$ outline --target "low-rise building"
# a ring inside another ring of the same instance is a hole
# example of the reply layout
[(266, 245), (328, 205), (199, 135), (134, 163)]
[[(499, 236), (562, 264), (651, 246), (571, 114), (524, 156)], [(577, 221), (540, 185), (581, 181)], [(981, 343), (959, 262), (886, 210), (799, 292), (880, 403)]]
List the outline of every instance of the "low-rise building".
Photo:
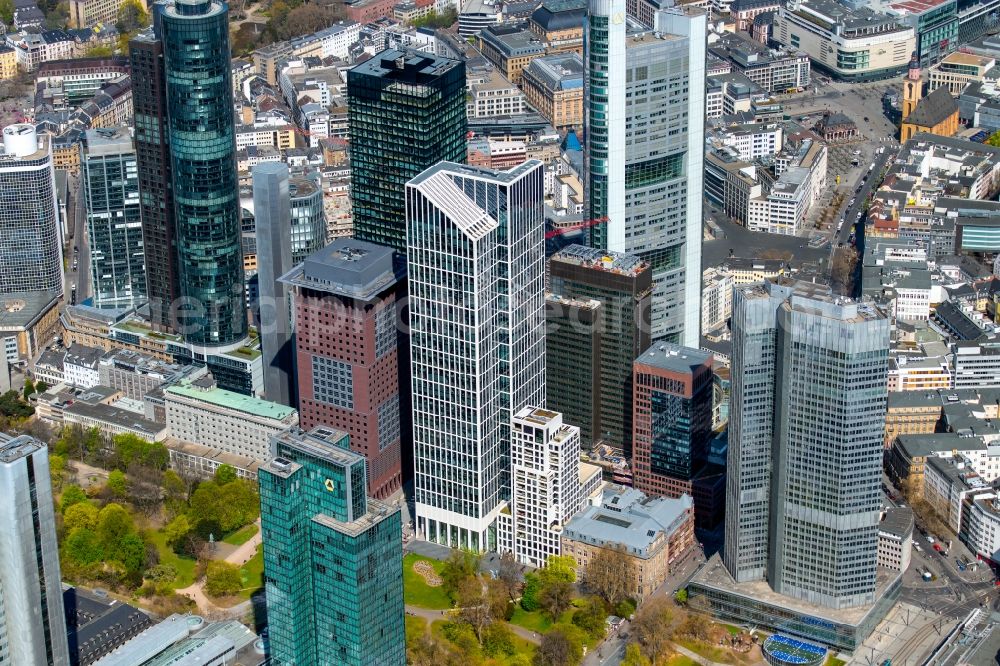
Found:
[(941, 402), (937, 392), (919, 391), (895, 391), (888, 393), (888, 403), (885, 430), (884, 445), (887, 450), (898, 436), (906, 434), (929, 434), (934, 433), (942, 413)]
[(258, 636), (237, 620), (209, 622), (198, 616), (187, 614), (174, 614), (147, 628), (94, 663), (94, 666), (133, 666), (138, 663), (147, 666), (176, 666), (182, 664), (208, 664), (217, 665), (236, 663), (252, 666), (261, 666), (266, 660), (264, 652), (258, 644)]
[(167, 437), (163, 442), (168, 451), (170, 463), (174, 469), (183, 470), (199, 478), (212, 478), (220, 466), (227, 465), (233, 468), (238, 476), (253, 481), (257, 481), (257, 473), (260, 463), (257, 459), (224, 452), (212, 447)]
[(724, 327), (730, 318), (732, 313), (733, 288), (734, 284), (733, 277), (727, 271), (716, 268), (708, 268), (703, 271), (702, 292), (702, 312), (701, 319), (702, 335)]
[(637, 577), (628, 594), (640, 601), (654, 592), (672, 572), (673, 568), (694, 544), (694, 511), (692, 499), (688, 496), (677, 498), (650, 498), (639, 491), (621, 486), (609, 486), (603, 491), (598, 503), (586, 508), (566, 524), (562, 536), (562, 554), (573, 556), (581, 573), (598, 553), (606, 549), (622, 549), (633, 562)]
[(527, 112), (526, 96), (521, 90), (506, 79), (491, 65), (467, 70), (467, 87), (468, 91), (467, 114), (468, 118), (489, 118), (499, 116), (521, 115)]
[(14, 48), (7, 44), (0, 44), (0, 80), (8, 80), (16, 77), (19, 72), (17, 54)]
[(808, 53), (795, 49), (779, 50), (770, 48), (752, 39), (745, 33), (724, 33), (720, 35), (712, 33), (708, 49), (712, 54), (731, 63), (733, 71), (739, 72), (768, 92), (775, 93), (797, 92), (810, 85), (810, 62)]
[(47, 291), (0, 294), (0, 346), (11, 364), (22, 364), (35, 357), (55, 338), (59, 331), (59, 299)]
[(172, 437), (210, 447), (223, 452), (263, 461), (271, 457), (270, 440), (278, 433), (298, 424), (298, 412), (293, 408), (219, 388), (210, 375), (192, 381), (166, 387), (164, 393), (167, 426)]
[(532, 12), (528, 25), (529, 29), (544, 43), (549, 54), (573, 51), (582, 56), (583, 46), (583, 28), (587, 13), (587, 2), (583, 0), (545, 0)]
[(581, 57), (575, 53), (549, 55), (533, 59), (523, 72), (522, 87), (528, 102), (546, 118), (552, 126), (558, 128), (583, 126), (583, 76), (584, 66)]
[(103, 349), (73, 344), (68, 347), (65, 354), (63, 364), (65, 382), (71, 386), (84, 389), (92, 388), (100, 383), (99, 363), (104, 353)]
[(928, 88), (929, 92), (944, 86), (952, 96), (957, 98), (968, 85), (973, 82), (981, 82), (988, 71), (992, 69), (997, 63), (996, 58), (962, 52), (955, 52), (947, 55), (939, 62), (929, 68)]
[[(134, 411), (131, 405), (118, 404), (122, 397), (118, 392), (114, 402), (109, 403), (104, 400), (93, 401), (88, 399), (88, 393), (95, 389), (90, 389), (62, 409), (62, 424), (67, 425), (78, 425), (85, 430), (95, 428), (103, 435), (108, 438), (123, 434), (130, 434), (147, 441), (161, 441), (167, 437), (167, 430), (164, 424), (147, 419), (141, 412)], [(99, 394), (103, 399), (104, 393)]]
[(969, 497), (993, 492), (990, 484), (974, 470), (971, 461), (963, 456), (932, 456), (927, 458), (924, 471), (923, 497), (951, 530), (957, 534), (961, 531), (963, 510)]
[(520, 84), (523, 71), (533, 59), (545, 54), (545, 44), (523, 24), (491, 25), (479, 33), (479, 48), (482, 53), (503, 75), (507, 80), (516, 85)]
[(907, 508), (889, 508), (883, 512), (878, 531), (877, 565), (902, 572), (908, 569), (911, 557), (914, 520), (912, 509)]
[(165, 384), (178, 383), (182, 378), (193, 379), (208, 373), (204, 367), (167, 362), (150, 355), (128, 350), (113, 350), (104, 354), (98, 364), (99, 384), (121, 391), (125, 397), (135, 400), (143, 400), (147, 393)]

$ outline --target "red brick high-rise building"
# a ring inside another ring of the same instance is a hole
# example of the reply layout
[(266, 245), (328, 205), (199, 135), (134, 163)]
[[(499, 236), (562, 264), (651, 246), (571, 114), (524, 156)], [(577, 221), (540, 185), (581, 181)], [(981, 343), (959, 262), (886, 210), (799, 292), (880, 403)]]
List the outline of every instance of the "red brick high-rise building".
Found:
[(401, 459), (404, 442), (409, 442), (409, 411), (406, 403), (401, 408), (400, 377), (406, 373), (408, 354), (398, 323), (401, 297), (405, 289), (405, 264), (402, 256), (387, 247), (343, 237), (315, 253), (281, 279), (294, 287), (295, 352), (299, 401), (300, 427), (307, 431), (321, 424), (348, 432), (352, 449), (368, 458), (368, 494), (384, 500), (402, 487)]

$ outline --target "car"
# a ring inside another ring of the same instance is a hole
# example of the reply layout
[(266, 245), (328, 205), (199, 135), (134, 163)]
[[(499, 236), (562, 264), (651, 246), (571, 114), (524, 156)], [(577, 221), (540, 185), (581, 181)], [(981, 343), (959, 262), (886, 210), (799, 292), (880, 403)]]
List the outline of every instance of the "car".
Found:
[(858, 156), (860, 156), (862, 151), (860, 150), (854, 150), (852, 154)]
[(934, 537), (929, 535), (925, 535), (928, 543), (933, 544), (935, 543), (935, 541)]
[(856, 198), (852, 198), (849, 202), (848, 207), (849, 205), (849, 207), (854, 205), (856, 201)]

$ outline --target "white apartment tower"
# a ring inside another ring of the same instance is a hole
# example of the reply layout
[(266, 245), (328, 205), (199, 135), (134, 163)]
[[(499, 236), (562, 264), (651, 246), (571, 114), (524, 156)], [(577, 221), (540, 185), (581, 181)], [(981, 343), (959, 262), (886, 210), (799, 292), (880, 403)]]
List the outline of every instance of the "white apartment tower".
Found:
[(585, 183), (591, 247), (635, 254), (652, 264), (654, 284), (651, 315), (651, 337), (697, 348), (699, 340), (702, 217), (707, 17), (702, 9), (676, 7), (655, 12), (653, 26), (643, 26), (627, 16), (625, 0), (591, 0), (585, 31)]
[(598, 467), (580, 462), (580, 428), (564, 423), (561, 413), (525, 406), (513, 416), (511, 431), (511, 496), (509, 511), (501, 511), (499, 523), (500, 553), (513, 553), (517, 561), (536, 567), (544, 567), (548, 556), (561, 554), (562, 526), (581, 509), (585, 500), (599, 488), (601, 475)]
[(510, 493), (510, 427), (512, 415), (525, 405), (545, 406), (543, 170), (541, 162), (530, 160), (506, 172), (442, 162), (415, 177), (406, 185), (406, 202), (416, 514), (416, 532), (425, 539), (452, 546), (484, 551), (497, 549), (496, 521)]

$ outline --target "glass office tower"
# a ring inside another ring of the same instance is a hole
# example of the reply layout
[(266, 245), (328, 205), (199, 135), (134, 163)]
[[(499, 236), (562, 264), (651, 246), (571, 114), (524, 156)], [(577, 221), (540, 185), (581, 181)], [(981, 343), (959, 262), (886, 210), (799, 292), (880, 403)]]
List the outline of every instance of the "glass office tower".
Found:
[(523, 406), (544, 406), (545, 390), (543, 171), (541, 163), (533, 159), (505, 172), (441, 162), (407, 184), (408, 261), (416, 515), (416, 531), (426, 539), (454, 547), (483, 551), (496, 550), (496, 519), (510, 491), (510, 425), (512, 415)]
[(365, 457), (350, 450), (347, 433), (319, 426), (306, 433), (299, 430), (285, 431), (272, 441), (273, 460), (259, 469), (259, 476), (270, 654), (274, 664), (289, 666), (405, 666), (405, 642), (402, 567), (401, 521), (399, 508), (366, 497)]
[(351, 189), (355, 238), (393, 247), (402, 253), (406, 253), (406, 229), (404, 196), (406, 183), (426, 169), (442, 161), (465, 163), (467, 154), (466, 81), (464, 62), (438, 57), (415, 51), (388, 49), (348, 71), (347, 79), (352, 181)]
[(870, 306), (832, 295), (826, 286), (790, 282), (741, 288), (734, 294), (732, 391), (727, 472), (728, 476), (724, 562), (737, 583), (765, 579), (776, 592), (828, 608), (848, 608), (876, 601), (876, 567), (888, 361), (889, 331), (886, 314)]
[(145, 300), (146, 282), (136, 154), (130, 134), (125, 127), (114, 127), (87, 130), (81, 163), (86, 205), (92, 289), (95, 308), (126, 308), (136, 306)]
[(156, 29), (163, 49), (168, 137), (178, 256), (179, 292), (183, 302), (178, 313), (178, 324), (187, 341), (195, 346), (216, 347), (237, 343), (247, 335), (239, 198), (235, 152), (234, 118), (230, 63), (228, 7), (217, 0), (179, 0), (155, 6)]

